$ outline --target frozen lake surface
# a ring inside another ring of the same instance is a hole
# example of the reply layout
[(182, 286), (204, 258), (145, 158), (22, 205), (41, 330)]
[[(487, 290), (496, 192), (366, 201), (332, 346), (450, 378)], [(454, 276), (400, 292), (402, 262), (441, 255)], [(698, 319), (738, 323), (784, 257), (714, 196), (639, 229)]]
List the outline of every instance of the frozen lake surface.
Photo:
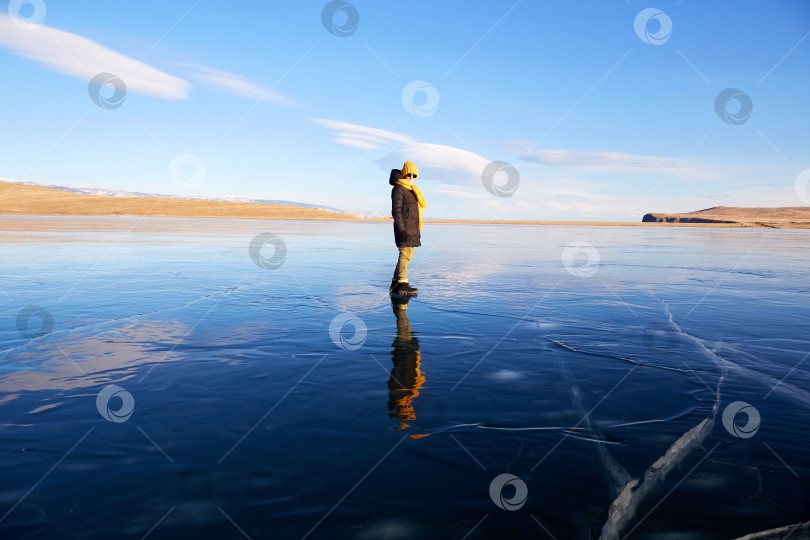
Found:
[(390, 224), (118, 218), (1, 218), (0, 415), (2, 419), (0, 525), (1, 538), (310, 538), (314, 539), (559, 538), (727, 539), (810, 520), (810, 233), (802, 231), (747, 229), (563, 227), (428, 224), (410, 269), (411, 284), (421, 292), (406, 305), (391, 302), (387, 291), (396, 256)]

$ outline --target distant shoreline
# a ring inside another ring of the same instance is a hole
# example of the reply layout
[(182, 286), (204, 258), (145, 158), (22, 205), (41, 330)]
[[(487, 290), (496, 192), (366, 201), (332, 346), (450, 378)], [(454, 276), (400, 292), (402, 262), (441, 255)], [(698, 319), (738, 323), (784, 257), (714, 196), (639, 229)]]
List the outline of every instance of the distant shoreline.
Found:
[(605, 221), (599, 222), (577, 221), (533, 221), (503, 220), (461, 220), (439, 219), (425, 219), (424, 223), (444, 224), (442, 223), (457, 224), (480, 224), (513, 225), (556, 226), (594, 226), (617, 227), (697, 227), (730, 228), (745, 228), (740, 224), (692, 223), (656, 223), (634, 222), (609, 222)]
[[(258, 220), (303, 221), (332, 222), (363, 223), (393, 223), (392, 218), (339, 218), (331, 219), (327, 217), (280, 217), (276, 216), (258, 217), (203, 216), (137, 214), (96, 214), (56, 213), (28, 214), (13, 212), (8, 212), (0, 208), (0, 219), (11, 218), (31, 219), (40, 217), (45, 218), (134, 218), (235, 220), (245, 219)], [(425, 224), (443, 225), (448, 224), (475, 225), (516, 225), (539, 226), (588, 226), (611, 227), (684, 227), (739, 228), (746, 228), (739, 224), (685, 223), (599, 222), (575, 221), (540, 221), (476, 220), (424, 219)]]
[[(150, 197), (119, 197), (100, 195), (88, 195), (39, 186), (0, 182), (0, 216), (107, 217), (199, 218), (204, 219), (265, 219), (311, 221), (333, 221), (379, 223), (392, 222), (392, 218), (364, 218), (360, 215), (331, 212), (315, 208), (288, 205), (231, 201)], [(755, 211), (760, 210), (790, 210), (786, 209), (749, 209), (753, 217), (746, 216), (725, 222), (683, 222), (679, 216), (694, 216), (702, 213), (659, 215), (663, 221), (640, 221), (636, 222), (513, 220), (424, 219), (427, 224), (482, 224), (505, 225), (645, 227), (772, 228), (799, 229), (810, 228), (810, 221), (790, 222), (782, 220), (775, 226)], [(723, 212), (721, 207), (715, 210), (715, 214)], [(675, 221), (664, 221), (671, 217)]]

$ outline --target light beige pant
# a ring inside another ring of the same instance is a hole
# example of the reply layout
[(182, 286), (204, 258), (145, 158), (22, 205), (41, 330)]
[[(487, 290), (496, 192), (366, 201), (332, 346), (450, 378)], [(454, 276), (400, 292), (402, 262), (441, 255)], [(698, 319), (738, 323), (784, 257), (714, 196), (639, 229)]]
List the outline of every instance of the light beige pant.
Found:
[(399, 256), (397, 264), (395, 268), (393, 279), (400, 282), (407, 282), (407, 272), (408, 266), (412, 259), (414, 248), (412, 247), (399, 247)]

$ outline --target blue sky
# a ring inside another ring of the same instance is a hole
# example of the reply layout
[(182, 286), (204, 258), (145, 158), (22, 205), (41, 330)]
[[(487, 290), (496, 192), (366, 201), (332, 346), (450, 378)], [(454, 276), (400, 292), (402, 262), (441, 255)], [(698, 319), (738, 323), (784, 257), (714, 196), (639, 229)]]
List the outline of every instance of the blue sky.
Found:
[[(642, 3), (637, 0), (461, 2), (300, 1), (223, 3), (209, 1), (59, 2), (17, 0), (0, 5), (0, 177), (68, 185), (185, 195), (238, 196), (299, 201), (382, 215), (390, 211), (388, 171), (410, 158), (420, 169), (419, 183), (429, 203), (428, 217), (481, 219), (606, 220), (638, 221), (648, 211), (679, 212), (715, 206), (802, 206), (810, 204), (805, 172), (810, 166), (810, 9), (808, 1), (701, 2), (681, 0)], [(725, 89), (737, 89), (727, 101), (715, 104)], [(100, 72), (107, 84), (90, 84)]]

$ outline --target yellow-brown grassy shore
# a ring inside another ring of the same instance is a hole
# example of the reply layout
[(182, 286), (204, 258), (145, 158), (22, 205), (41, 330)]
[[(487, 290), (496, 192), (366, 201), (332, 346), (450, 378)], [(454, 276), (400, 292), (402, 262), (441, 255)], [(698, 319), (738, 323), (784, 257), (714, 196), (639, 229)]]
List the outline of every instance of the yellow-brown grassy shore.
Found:
[[(81, 194), (47, 187), (26, 185), (0, 181), (0, 215), (109, 216), (177, 217), (186, 218), (261, 219), (339, 221), (391, 222), (391, 218), (364, 218), (358, 215), (288, 205), (157, 197), (119, 197)], [(718, 207), (714, 213), (710, 210), (683, 214), (653, 214), (657, 216), (715, 219), (731, 223), (644, 222), (535, 221), (519, 220), (475, 220), (425, 219), (429, 223), (449, 223), (574, 226), (735, 227), (810, 228), (810, 208), (752, 209)]]

